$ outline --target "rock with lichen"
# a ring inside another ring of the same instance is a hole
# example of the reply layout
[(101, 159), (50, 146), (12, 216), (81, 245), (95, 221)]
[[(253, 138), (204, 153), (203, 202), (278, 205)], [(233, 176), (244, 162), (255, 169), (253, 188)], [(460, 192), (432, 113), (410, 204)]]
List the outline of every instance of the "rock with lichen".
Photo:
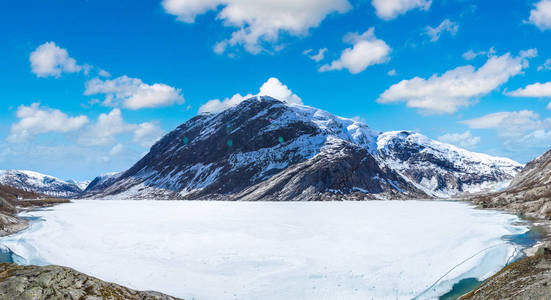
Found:
[(23, 266), (7, 263), (0, 263), (0, 299), (66, 299), (93, 300), (98, 299), (121, 300), (125, 299), (150, 300), (156, 299), (163, 300), (179, 299), (161, 293), (149, 291), (137, 291), (112, 283), (106, 282), (96, 278), (89, 276), (66, 267), (56, 266)]

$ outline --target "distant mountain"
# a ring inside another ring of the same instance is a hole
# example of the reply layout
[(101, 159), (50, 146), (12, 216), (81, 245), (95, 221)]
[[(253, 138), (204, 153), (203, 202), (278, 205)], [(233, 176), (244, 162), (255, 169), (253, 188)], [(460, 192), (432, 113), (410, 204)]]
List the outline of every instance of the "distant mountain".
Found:
[(335, 116), (325, 111), (302, 105), (290, 105), (269, 97), (255, 97), (217, 114), (204, 114), (196, 116), (169, 133), (153, 146), (148, 154), (126, 172), (92, 182), (86, 190), (83, 197), (157, 199), (169, 198), (180, 199), (262, 200), (286, 201), (297, 200), (377, 199), (402, 199), (448, 197), (460, 193), (484, 190), (512, 179), (522, 166), (514, 161), (471, 152), (432, 140), (414, 132), (379, 132), (360, 122)]
[(77, 183), (64, 181), (54, 177), (31, 171), (15, 170), (0, 170), (0, 184), (1, 184), (24, 190), (55, 197), (67, 198), (74, 197), (82, 193), (82, 190)]
[(469, 151), (447, 144), (432, 140), (418, 133), (402, 131), (380, 133), (377, 140), (377, 155), (382, 162), (403, 176), (411, 180), (419, 188), (432, 197), (445, 198), (464, 193), (476, 193), (482, 191), (487, 191), (507, 185), (515, 175), (522, 169), (522, 165), (512, 160)]
[(85, 192), (83, 193), (89, 193), (100, 192), (107, 187), (117, 179), (122, 173), (120, 172), (111, 172), (113, 173), (108, 173), (98, 176), (88, 183), (86, 187), (83, 191)]
[(84, 191), (88, 186), (91, 182), (91, 180), (81, 181), (70, 180), (66, 180), (66, 182), (74, 184), (79, 187), (81, 191)]
[(528, 163), (520, 173), (514, 178), (509, 187), (502, 191), (478, 196), (474, 198), (473, 202), (487, 208), (497, 208), (506, 209), (510, 211), (524, 214), (528, 216), (551, 219), (551, 149), (548, 152)]

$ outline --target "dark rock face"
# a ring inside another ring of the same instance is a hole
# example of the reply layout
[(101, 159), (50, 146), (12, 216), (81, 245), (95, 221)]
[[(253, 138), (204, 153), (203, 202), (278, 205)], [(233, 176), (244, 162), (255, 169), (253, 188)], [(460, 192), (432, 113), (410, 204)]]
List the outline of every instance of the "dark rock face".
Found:
[[(310, 107), (289, 105), (269, 97), (260, 97), (247, 100), (218, 114), (198, 115), (168, 134), (153, 146), (148, 154), (127, 171), (117, 176), (91, 183), (82, 197), (173, 199), (250, 200), (275, 200), (279, 201), (298, 200), (404, 198), (428, 198), (438, 196), (425, 186), (423, 180), (416, 181), (411, 178), (426, 178), (431, 166), (417, 173), (403, 172), (392, 163), (388, 163), (390, 158), (398, 157), (409, 162), (411, 158), (419, 162), (433, 161), (448, 168), (450, 173), (454, 172), (452, 163), (443, 158), (433, 156), (420, 149), (421, 145), (413, 143), (393, 148), (379, 145), (380, 133), (359, 122), (338, 117)], [(513, 177), (500, 170), (496, 177), (478, 178), (475, 171), (465, 180), (489, 180), (493, 182)], [(447, 191), (451, 175), (442, 179), (442, 190)]]
[(161, 293), (145, 291), (137, 291), (112, 283), (105, 282), (98, 279), (81, 273), (69, 268), (57, 266), (47, 266), (43, 267), (33, 266), (23, 266), (6, 263), (0, 263), (0, 299), (90, 299), (102, 299), (117, 300), (121, 299), (152, 300), (166, 300), (179, 299)]
[(490, 208), (499, 208), (533, 217), (540, 218), (551, 219), (551, 150), (541, 156), (530, 162), (525, 167), (513, 180), (508, 188), (500, 192), (483, 195), (472, 198), (473, 202), (483, 207)]
[(318, 155), (313, 158), (294, 165), (275, 175), (269, 179), (253, 186), (234, 196), (236, 200), (261, 200), (278, 201), (295, 200), (304, 201), (354, 199), (374, 199), (373, 194), (393, 199), (400, 198), (413, 198), (426, 197), (425, 193), (418, 189), (389, 169), (381, 169), (377, 160), (363, 148), (337, 139), (330, 139)]

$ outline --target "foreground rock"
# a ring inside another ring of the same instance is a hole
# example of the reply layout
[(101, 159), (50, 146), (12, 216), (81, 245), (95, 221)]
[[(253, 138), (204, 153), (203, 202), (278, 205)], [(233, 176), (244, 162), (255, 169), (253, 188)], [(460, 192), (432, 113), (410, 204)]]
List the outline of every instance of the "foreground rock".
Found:
[(0, 263), (0, 299), (80, 299), (84, 300), (101, 299), (111, 299), (115, 300), (124, 299), (162, 299), (160, 300), (179, 299), (170, 296), (155, 292), (147, 291), (136, 291), (113, 283), (105, 282), (96, 278), (86, 275), (69, 268), (57, 266), (47, 266), (43, 267), (33, 266), (23, 266), (6, 263)]
[(504, 181), (510, 181), (522, 166), (512, 160), (471, 152), (432, 140), (419, 134), (405, 131), (379, 132), (361, 122), (336, 116), (312, 107), (288, 104), (269, 97), (255, 97), (217, 114), (201, 114), (191, 119), (166, 135), (152, 147), (150, 152), (128, 170), (119, 174), (109, 174), (96, 178), (85, 191), (83, 197), (127, 199), (177, 199), (305, 201), (310, 200), (422, 199), (448, 197), (457, 193), (482, 191)]
[(514, 179), (509, 187), (503, 191), (496, 193), (478, 196), (471, 199), (475, 204), (485, 208), (497, 208), (524, 215), (530, 217), (542, 219), (551, 219), (551, 150), (541, 156), (530, 162), (525, 167)]
[(503, 300), (510, 299), (531, 299), (538, 300), (551, 299), (551, 250), (548, 248), (541, 248), (535, 256), (528, 257), (511, 264), (487, 280), (477, 289), (459, 298), (460, 300), (491, 299), (499, 299)]

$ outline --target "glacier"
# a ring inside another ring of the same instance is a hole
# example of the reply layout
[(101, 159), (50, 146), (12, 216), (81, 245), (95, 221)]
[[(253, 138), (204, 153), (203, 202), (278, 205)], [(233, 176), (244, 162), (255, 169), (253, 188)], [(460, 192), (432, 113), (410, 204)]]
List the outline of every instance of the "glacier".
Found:
[(485, 279), (501, 269), (520, 250), (520, 246), (506, 241), (503, 236), (525, 233), (528, 229), (517, 216), (490, 210), (479, 210), (463, 202), (435, 201), (256, 202), (117, 200), (78, 200), (51, 208), (26, 212), (21, 215), (38, 219), (27, 229), (17, 234), (0, 239), (0, 243), (20, 256), (19, 264), (55, 264), (67, 266), (102, 279), (142, 290), (154, 290), (189, 299), (434, 299), (452, 289), (454, 284), (465, 278)]

